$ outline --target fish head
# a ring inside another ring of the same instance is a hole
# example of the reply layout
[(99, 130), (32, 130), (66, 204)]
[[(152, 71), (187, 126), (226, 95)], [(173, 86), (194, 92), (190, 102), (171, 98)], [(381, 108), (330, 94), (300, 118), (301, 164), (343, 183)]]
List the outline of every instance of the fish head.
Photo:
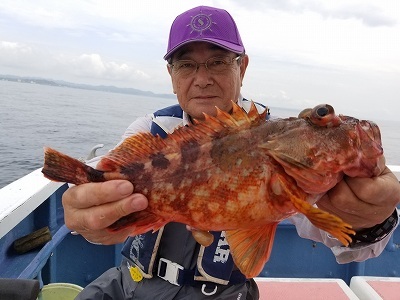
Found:
[(309, 193), (323, 193), (331, 188), (346, 175), (352, 177), (371, 177), (380, 173), (379, 160), (383, 153), (380, 130), (374, 122), (343, 115), (336, 115), (333, 107), (327, 104), (322, 104), (310, 109), (303, 110), (297, 118), (292, 118), (272, 120), (266, 123), (266, 142), (261, 146), (284, 167), (286, 173), (293, 177), (299, 186)]

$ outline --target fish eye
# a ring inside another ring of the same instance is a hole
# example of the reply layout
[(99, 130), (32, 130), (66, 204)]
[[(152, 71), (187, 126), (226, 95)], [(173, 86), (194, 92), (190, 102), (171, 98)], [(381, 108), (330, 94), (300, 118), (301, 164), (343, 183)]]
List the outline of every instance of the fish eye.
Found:
[(329, 112), (328, 108), (324, 106), (322, 107), (317, 108), (316, 113), (318, 116), (322, 117), (326, 116)]
[(326, 104), (322, 104), (317, 106), (312, 110), (310, 114), (309, 119), (313, 124), (320, 126), (329, 127), (338, 126), (341, 122), (340, 118), (336, 115), (334, 109), (331, 105)]
[(311, 117), (315, 119), (319, 119), (326, 118), (329, 116), (335, 116), (335, 112), (333, 107), (331, 105), (327, 104), (322, 104), (313, 108), (311, 113)]

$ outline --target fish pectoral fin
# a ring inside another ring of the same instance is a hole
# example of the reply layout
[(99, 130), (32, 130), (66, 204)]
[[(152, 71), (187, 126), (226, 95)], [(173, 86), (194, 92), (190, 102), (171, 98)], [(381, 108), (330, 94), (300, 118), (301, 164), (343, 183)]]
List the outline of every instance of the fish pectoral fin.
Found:
[(145, 233), (151, 230), (154, 232), (157, 231), (167, 223), (167, 221), (152, 213), (146, 210), (141, 211), (132, 213), (128, 215), (121, 218), (107, 228), (111, 231), (118, 231), (129, 227), (132, 228), (131, 236)]
[(311, 205), (294, 192), (293, 188), (290, 187), (285, 179), (279, 175), (276, 175), (275, 178), (280, 181), (281, 186), (289, 196), (290, 200), (298, 212), (302, 213), (309, 219), (312, 224), (321, 229), (329, 233), (339, 240), (343, 245), (348, 246), (352, 239), (350, 236), (355, 234), (355, 231), (351, 229), (351, 225), (345, 222), (340, 218), (336, 216)]
[(241, 272), (248, 278), (252, 278), (258, 275), (262, 270), (265, 264), (268, 260), (271, 252), (275, 235), (276, 229), (278, 223), (272, 223), (267, 226), (250, 229), (232, 230), (226, 231), (226, 235), (234, 262)]
[(309, 219), (312, 224), (321, 229), (329, 233), (339, 240), (343, 245), (348, 246), (352, 239), (350, 236), (355, 234), (355, 231), (351, 229), (351, 225), (345, 222), (340, 218), (336, 216), (311, 205), (305, 201), (297, 202), (295, 198), (292, 202), (298, 210), (302, 213)]
[(211, 245), (214, 239), (214, 237), (210, 232), (201, 230), (194, 229), (191, 231), (194, 239), (200, 244), (205, 247), (207, 247)]

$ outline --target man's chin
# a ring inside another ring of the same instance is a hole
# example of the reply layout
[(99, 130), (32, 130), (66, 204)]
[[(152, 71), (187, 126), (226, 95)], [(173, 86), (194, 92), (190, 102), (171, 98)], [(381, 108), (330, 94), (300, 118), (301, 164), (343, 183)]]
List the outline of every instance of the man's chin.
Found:
[(190, 115), (194, 118), (200, 120), (204, 119), (204, 112), (208, 115), (216, 117), (217, 111), (216, 107), (218, 107), (223, 110), (228, 111), (232, 108), (223, 107), (225, 106), (223, 104), (216, 101), (212, 101), (206, 102), (196, 101), (195, 105), (191, 106), (193, 107), (188, 107), (189, 109), (189, 115)]
[(204, 118), (204, 113), (208, 115), (215, 116), (217, 111), (215, 105), (215, 104), (206, 104), (202, 105), (196, 105), (196, 107), (195, 107), (188, 112), (190, 116), (194, 118), (199, 120), (203, 120)]

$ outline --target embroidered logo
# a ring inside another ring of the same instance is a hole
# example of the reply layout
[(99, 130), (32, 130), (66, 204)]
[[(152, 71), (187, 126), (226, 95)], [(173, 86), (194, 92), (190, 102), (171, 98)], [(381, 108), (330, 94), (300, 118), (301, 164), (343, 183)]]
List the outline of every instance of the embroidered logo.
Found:
[(199, 33), (201, 36), (204, 31), (208, 30), (212, 31), (211, 26), (216, 23), (212, 21), (211, 17), (211, 13), (210, 15), (206, 15), (206, 14), (201, 13), (193, 17), (189, 25), (192, 29), (191, 33), (194, 31), (200, 32)]
[(144, 240), (144, 236), (142, 235), (136, 235), (133, 240), (130, 247), (130, 257), (133, 261), (137, 262), (138, 258), (140, 255), (140, 249), (144, 246), (142, 241)]
[(215, 262), (226, 263), (229, 257), (230, 251), (228, 243), (226, 239), (226, 235), (225, 231), (222, 231), (218, 242), (218, 246), (217, 247), (214, 255), (213, 262)]

